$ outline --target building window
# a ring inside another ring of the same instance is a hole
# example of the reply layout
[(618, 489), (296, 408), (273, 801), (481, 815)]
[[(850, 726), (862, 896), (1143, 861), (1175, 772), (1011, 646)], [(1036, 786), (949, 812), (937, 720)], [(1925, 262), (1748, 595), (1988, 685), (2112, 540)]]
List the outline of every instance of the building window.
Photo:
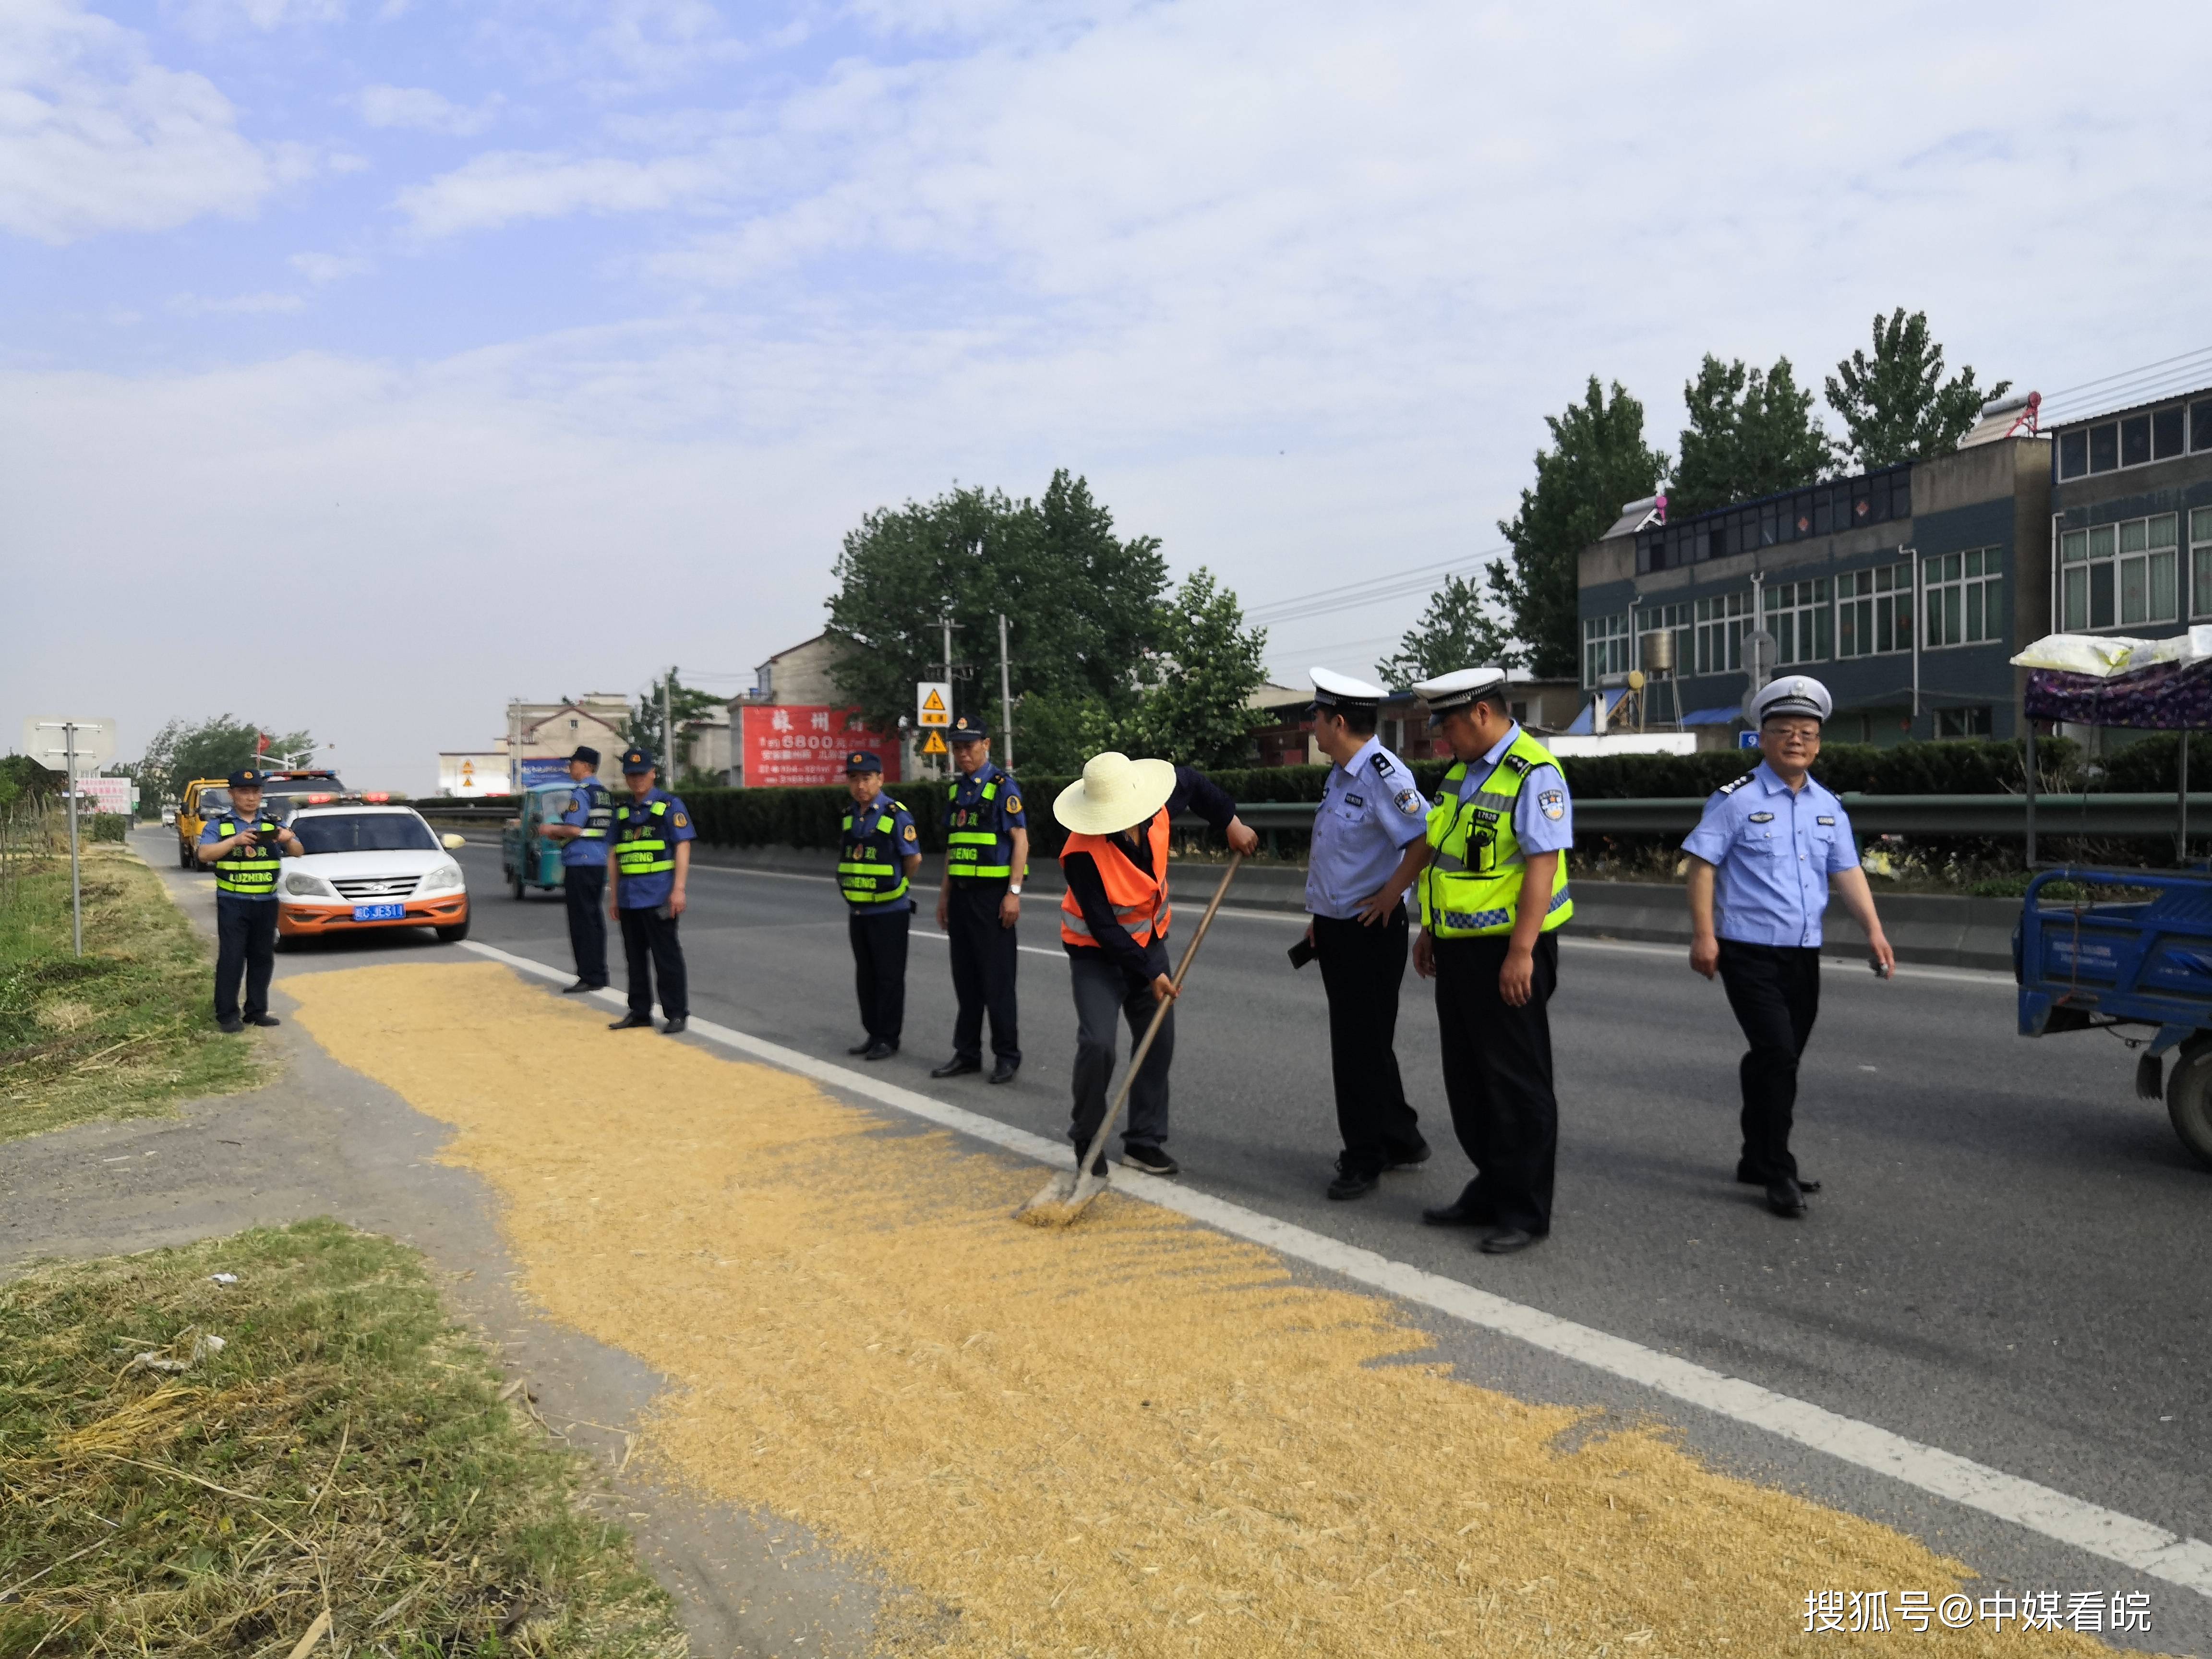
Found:
[(1586, 618), (1583, 623), (1584, 647), (1584, 685), (1596, 687), (1606, 675), (1626, 672), (1629, 666), (1629, 618), (1626, 612), (1609, 617)]
[(1935, 733), (1939, 739), (1988, 738), (1993, 735), (1992, 708), (1987, 705), (1972, 707), (1942, 708), (1935, 711)]
[(2190, 406), (2191, 448), (2197, 453), (2212, 449), (2212, 398), (2197, 402)]
[(2188, 451), (2212, 450), (2212, 398), (2185, 405), (2177, 404), (2094, 427), (2062, 433), (2057, 439), (2057, 475), (2061, 481), (2173, 459)]
[(2184, 406), (2178, 404), (2155, 412), (2153, 416), (2153, 459), (2162, 460), (2181, 455), (2185, 451), (2185, 431), (2186, 410)]
[(2063, 434), (2058, 441), (2059, 473), (2062, 479), (2070, 479), (2086, 476), (2088, 470), (2088, 441), (2086, 429)]
[(1925, 603), (1924, 643), (1929, 648), (2003, 640), (2000, 550), (1992, 548), (1925, 557), (1922, 574)]
[(2061, 533), (2061, 626), (2069, 630), (2175, 622), (2179, 614), (2177, 585), (2177, 514), (2168, 514)]
[(1831, 654), (1831, 618), (1827, 580), (1823, 578), (1768, 585), (1763, 592), (1763, 625), (1778, 640), (1777, 665), (1790, 665), (1826, 660)]
[(1838, 656), (1850, 658), (1911, 650), (1912, 637), (1912, 585), (1911, 564), (1902, 562), (1844, 574), (1838, 578)]
[(1751, 595), (1747, 589), (1738, 592), (1696, 600), (1693, 622), (1695, 673), (1701, 675), (1741, 671), (1742, 635), (1751, 625)]
[(2197, 508), (2191, 513), (2191, 599), (2195, 616), (2212, 616), (2212, 508)]
[(2121, 466), (2129, 467), (2148, 464), (2151, 459), (2150, 416), (2146, 414), (2129, 417), (2120, 422)]

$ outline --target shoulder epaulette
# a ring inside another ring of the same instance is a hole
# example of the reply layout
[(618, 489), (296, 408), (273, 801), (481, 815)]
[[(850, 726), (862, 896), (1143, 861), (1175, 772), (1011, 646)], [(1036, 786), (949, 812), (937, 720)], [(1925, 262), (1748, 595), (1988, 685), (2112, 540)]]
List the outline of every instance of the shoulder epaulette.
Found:
[(1394, 763), (1387, 754), (1378, 750), (1371, 757), (1371, 763), (1378, 773), (1386, 776), (1395, 769)]
[(1754, 771), (1722, 786), (1717, 793), (1722, 796), (1727, 796), (1753, 781), (1758, 774)]
[(1525, 776), (1531, 769), (1533, 763), (1525, 757), (1510, 751), (1500, 759), (1499, 765), (1518, 775)]

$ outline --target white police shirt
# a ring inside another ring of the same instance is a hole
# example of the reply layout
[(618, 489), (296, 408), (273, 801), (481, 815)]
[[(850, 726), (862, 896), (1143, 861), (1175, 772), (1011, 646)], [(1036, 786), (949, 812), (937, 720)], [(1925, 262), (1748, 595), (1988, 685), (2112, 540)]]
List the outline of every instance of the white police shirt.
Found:
[(1331, 768), (1316, 817), (1306, 890), (1306, 908), (1314, 916), (1348, 919), (1387, 882), (1408, 845), (1425, 837), (1428, 805), (1406, 763), (1370, 736), (1347, 763)]
[(1809, 776), (1795, 794), (1765, 761), (1753, 771), (1710, 797), (1699, 823), (1683, 843), (1683, 850), (1716, 867), (1717, 936), (1741, 943), (1784, 947), (1817, 948), (1823, 943), (1822, 923), (1832, 873), (1859, 866), (1850, 821), (1836, 796)]

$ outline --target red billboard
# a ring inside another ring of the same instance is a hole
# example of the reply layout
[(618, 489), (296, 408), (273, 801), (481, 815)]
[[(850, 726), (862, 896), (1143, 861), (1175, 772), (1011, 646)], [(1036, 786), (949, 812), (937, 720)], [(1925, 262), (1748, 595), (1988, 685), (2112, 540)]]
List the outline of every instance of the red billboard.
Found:
[(858, 709), (812, 705), (746, 706), (740, 710), (744, 783), (747, 787), (835, 785), (844, 781), (846, 755), (855, 750), (874, 751), (884, 763), (886, 782), (901, 780), (901, 752), (897, 738), (868, 731), (857, 725)]

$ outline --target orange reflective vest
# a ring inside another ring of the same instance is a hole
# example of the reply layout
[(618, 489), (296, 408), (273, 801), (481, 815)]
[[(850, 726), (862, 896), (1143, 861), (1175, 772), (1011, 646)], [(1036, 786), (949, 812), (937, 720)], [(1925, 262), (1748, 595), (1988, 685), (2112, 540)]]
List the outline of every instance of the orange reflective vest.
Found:
[[(1097, 866), (1117, 921), (1139, 946), (1146, 945), (1156, 937), (1165, 939), (1170, 920), (1167, 873), (1170, 823), (1165, 808), (1156, 813), (1146, 830), (1154, 874), (1148, 874), (1127, 855), (1115, 836), (1070, 833), (1060, 854), (1063, 864), (1072, 854), (1089, 853)], [(1100, 949), (1072, 889), (1062, 895), (1060, 922), (1064, 944)]]

